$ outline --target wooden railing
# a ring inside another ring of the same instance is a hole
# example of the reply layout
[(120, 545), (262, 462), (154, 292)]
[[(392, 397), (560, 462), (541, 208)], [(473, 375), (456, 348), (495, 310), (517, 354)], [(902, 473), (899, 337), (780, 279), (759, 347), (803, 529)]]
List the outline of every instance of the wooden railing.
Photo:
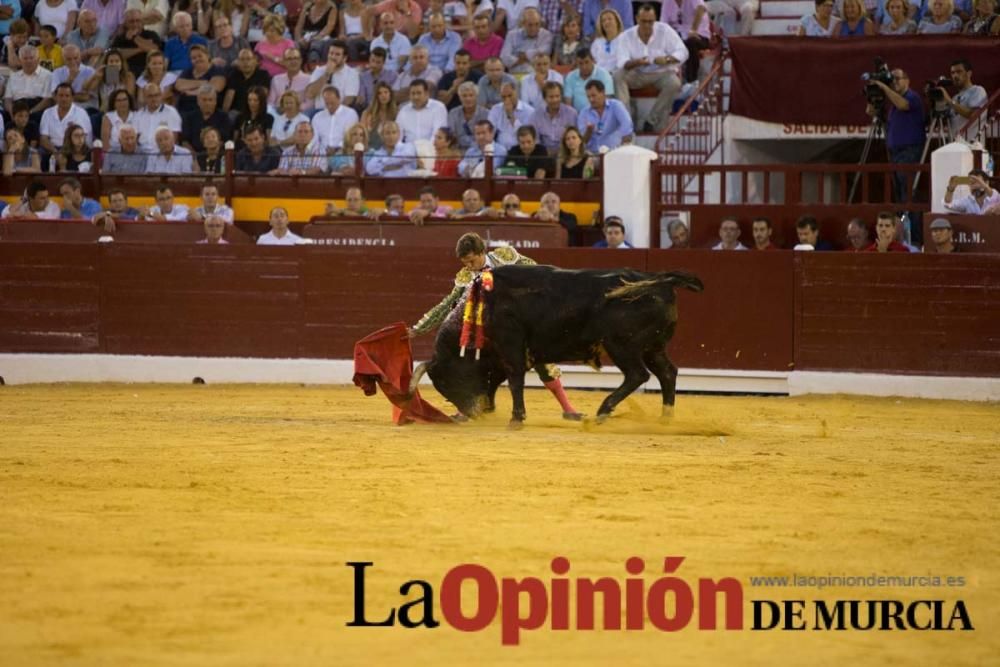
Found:
[(709, 73), (693, 94), (689, 96), (658, 137), (655, 146), (663, 161), (669, 164), (691, 165), (702, 164), (723, 144), (723, 126), (725, 115), (723, 75), (727, 52), (722, 51), (715, 61)]

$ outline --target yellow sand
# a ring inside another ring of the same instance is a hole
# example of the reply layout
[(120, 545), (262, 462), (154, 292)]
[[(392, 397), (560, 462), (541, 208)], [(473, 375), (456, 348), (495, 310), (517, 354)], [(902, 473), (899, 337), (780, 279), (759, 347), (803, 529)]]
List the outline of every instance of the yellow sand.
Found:
[[(528, 392), (528, 426), (517, 434), (505, 430), (508, 397), (502, 393), (501, 416), (477, 425), (394, 427), (388, 421), (388, 402), (353, 388), (216, 386), (108, 385), (0, 387), (0, 662), (4, 665), (343, 665), (440, 664), (579, 665), (672, 664), (997, 665), (1000, 647), (997, 528), (1000, 503), (997, 405), (953, 402), (832, 397), (768, 398), (681, 396), (673, 426), (657, 426), (658, 396), (632, 398), (608, 424), (592, 428), (555, 419), (556, 405), (544, 391)], [(482, 563), (499, 577), (550, 576), (549, 561), (558, 554), (570, 558), (573, 576), (625, 578), (624, 560), (641, 555), (652, 583), (665, 555), (686, 556), (678, 574), (692, 584), (700, 577), (737, 577), (750, 599), (964, 599), (976, 629), (972, 632), (703, 632), (691, 627), (681, 632), (525, 632), (519, 647), (501, 647), (499, 620), (482, 632), (344, 627), (353, 612), (350, 560), (375, 561), (368, 583), (368, 613), (376, 619), (401, 602), (397, 587), (410, 578), (427, 579), (438, 589), (445, 571), (462, 562)], [(752, 589), (750, 575), (806, 575), (953, 575), (967, 578), (963, 588)], [(603, 394), (570, 392), (580, 408), (593, 413)]]

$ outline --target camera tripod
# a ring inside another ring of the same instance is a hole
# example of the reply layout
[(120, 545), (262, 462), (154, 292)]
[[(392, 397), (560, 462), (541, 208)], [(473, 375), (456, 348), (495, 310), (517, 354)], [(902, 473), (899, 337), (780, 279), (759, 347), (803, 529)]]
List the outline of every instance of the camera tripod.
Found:
[[(940, 112), (936, 110), (932, 110), (931, 121), (928, 128), (924, 145), (919, 164), (924, 164), (928, 156), (931, 143), (933, 139), (937, 138), (940, 142), (939, 146), (944, 146), (951, 141), (950, 134), (950, 128), (948, 124), (946, 114)], [(912, 192), (916, 192), (920, 179), (921, 175), (919, 171), (914, 179)]]
[[(872, 118), (872, 122), (867, 135), (866, 141), (858, 166), (863, 166), (868, 160), (874, 140), (881, 140), (885, 138), (885, 132), (884, 123), (881, 117), (881, 112), (880, 108)], [(853, 202), (854, 195), (861, 175), (861, 171), (856, 171), (847, 200), (848, 203)]]

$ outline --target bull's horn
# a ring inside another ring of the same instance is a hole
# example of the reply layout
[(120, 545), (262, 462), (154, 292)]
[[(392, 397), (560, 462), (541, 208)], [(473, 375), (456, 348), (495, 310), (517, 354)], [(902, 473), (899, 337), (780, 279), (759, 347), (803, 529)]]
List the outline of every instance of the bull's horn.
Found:
[(412, 396), (416, 391), (419, 383), (424, 374), (427, 372), (427, 366), (428, 362), (420, 362), (414, 369), (408, 388), (408, 393)]

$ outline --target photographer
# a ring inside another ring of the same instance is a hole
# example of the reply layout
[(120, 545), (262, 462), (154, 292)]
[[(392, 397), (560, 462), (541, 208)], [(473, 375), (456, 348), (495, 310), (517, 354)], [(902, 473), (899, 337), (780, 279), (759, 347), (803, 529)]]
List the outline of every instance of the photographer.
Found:
[[(924, 112), (920, 95), (909, 88), (909, 78), (903, 70), (897, 69), (891, 71), (892, 87), (877, 78), (871, 78), (869, 85), (879, 87), (890, 105), (887, 118), (886, 147), (892, 163), (919, 164), (925, 139)], [(908, 201), (908, 173), (895, 171), (893, 179), (894, 198), (898, 202)], [(870, 116), (874, 117), (881, 113), (881, 109), (875, 107), (870, 100), (865, 111)]]
[[(950, 135), (953, 141), (959, 138), (959, 130), (975, 112), (986, 104), (988, 96), (985, 90), (982, 86), (972, 84), (972, 65), (967, 59), (959, 59), (952, 63), (950, 69), (950, 77), (957, 91), (953, 98), (945, 88), (939, 88), (946, 103), (952, 111), (950, 119)], [(970, 141), (975, 140), (983, 128), (983, 121), (981, 117), (977, 123), (970, 127), (967, 137)]]
[[(966, 177), (952, 176), (949, 181), (943, 201), (946, 208), (952, 212), (975, 215), (991, 214), (1000, 214), (1000, 193), (990, 187), (986, 172), (980, 169), (973, 169)], [(971, 193), (953, 202), (954, 191), (958, 185), (967, 185)]]

